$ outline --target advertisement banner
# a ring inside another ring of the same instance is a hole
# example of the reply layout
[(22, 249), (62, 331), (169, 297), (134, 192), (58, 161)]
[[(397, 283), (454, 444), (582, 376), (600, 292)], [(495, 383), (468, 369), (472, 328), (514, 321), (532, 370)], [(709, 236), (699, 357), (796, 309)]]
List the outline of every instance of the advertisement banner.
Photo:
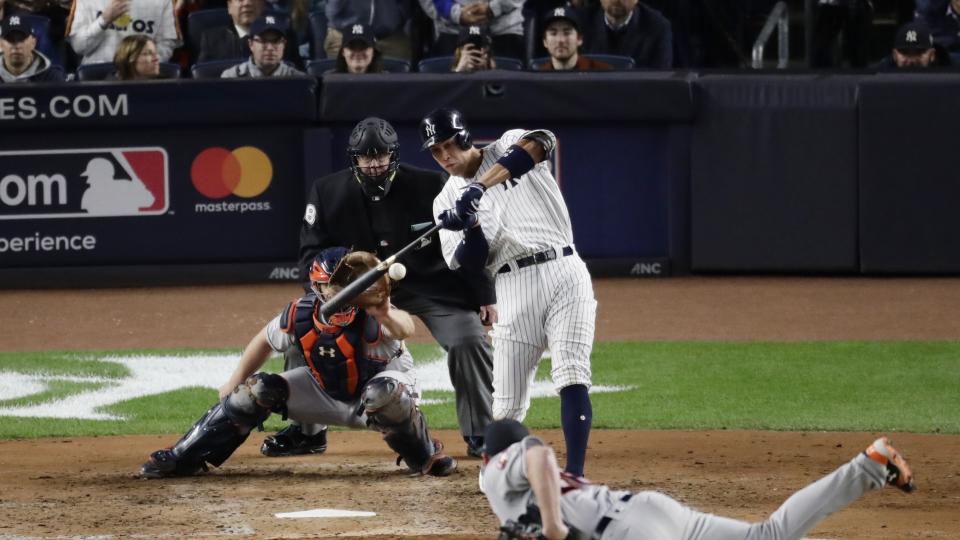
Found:
[(0, 268), (161, 263), (181, 264), (296, 260), (299, 222), (303, 205), (303, 152), (301, 128), (251, 128), (111, 132), (98, 132), (85, 136), (64, 134), (23, 134), (16, 139), (17, 148), (0, 150)]

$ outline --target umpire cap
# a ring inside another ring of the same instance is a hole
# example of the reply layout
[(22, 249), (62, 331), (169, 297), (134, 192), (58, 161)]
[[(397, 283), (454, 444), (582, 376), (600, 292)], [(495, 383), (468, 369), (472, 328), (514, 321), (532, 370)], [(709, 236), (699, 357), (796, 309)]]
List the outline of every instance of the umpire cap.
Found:
[(440, 108), (431, 112), (421, 121), (419, 130), (423, 143), (421, 149), (425, 150), (434, 145), (456, 136), (458, 145), (465, 150), (471, 146), (470, 134), (462, 114), (457, 109), (447, 108)]
[(508, 419), (502, 419), (490, 423), (485, 429), (484, 446), (483, 450), (488, 456), (493, 456), (501, 452), (513, 444), (521, 440), (530, 434), (529, 430), (522, 424), (516, 420)]

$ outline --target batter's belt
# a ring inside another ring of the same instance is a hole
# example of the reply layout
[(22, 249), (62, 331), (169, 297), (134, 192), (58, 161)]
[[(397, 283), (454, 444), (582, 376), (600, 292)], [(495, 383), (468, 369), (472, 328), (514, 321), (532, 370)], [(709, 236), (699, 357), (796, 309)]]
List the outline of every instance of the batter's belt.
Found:
[[(558, 252), (562, 258), (573, 254), (573, 247), (568, 245), (561, 248), (551, 248), (525, 257), (519, 258), (514, 261), (518, 270), (530, 266), (544, 263), (558, 258)], [(508, 263), (500, 267), (497, 274), (507, 273), (512, 270), (511, 265)]]
[[(604, 516), (599, 522), (596, 528), (594, 533), (594, 537), (598, 540), (600, 539), (603, 533), (610, 523), (614, 518), (610, 516)], [(627, 493), (620, 498), (620, 502), (627, 502), (632, 498), (633, 494), (631, 493)]]

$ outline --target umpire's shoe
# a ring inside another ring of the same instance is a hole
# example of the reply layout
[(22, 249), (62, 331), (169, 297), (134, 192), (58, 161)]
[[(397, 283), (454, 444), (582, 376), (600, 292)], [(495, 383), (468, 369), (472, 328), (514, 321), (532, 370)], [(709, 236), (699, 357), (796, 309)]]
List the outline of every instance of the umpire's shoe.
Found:
[(914, 491), (916, 487), (913, 481), (913, 475), (911, 469), (902, 456), (891, 444), (887, 437), (881, 437), (872, 443), (864, 452), (872, 460), (886, 466), (887, 472), (887, 483), (907, 493)]
[(327, 432), (326, 428), (314, 435), (305, 435), (299, 425), (292, 424), (273, 435), (265, 438), (261, 447), (261, 454), (270, 457), (281, 457), (308, 454), (323, 454), (327, 448)]
[(482, 454), (484, 445), (484, 441), (483, 437), (474, 437), (464, 436), (463, 438), (467, 445), (467, 450), (466, 452), (468, 457), (478, 458), (482, 458)]

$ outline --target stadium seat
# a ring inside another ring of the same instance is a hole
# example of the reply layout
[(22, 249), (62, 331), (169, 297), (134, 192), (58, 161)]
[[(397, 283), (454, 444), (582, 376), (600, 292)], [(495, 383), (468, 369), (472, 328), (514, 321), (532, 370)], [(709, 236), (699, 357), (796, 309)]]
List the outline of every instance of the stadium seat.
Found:
[(522, 71), (524, 68), (523, 61), (517, 58), (496, 56), (494, 58), (497, 69), (516, 71)]
[[(326, 72), (336, 67), (336, 59), (327, 58), (308, 62), (307, 67), (308, 74), (315, 76), (321, 76)], [(400, 59), (385, 57), (381, 60), (385, 71), (393, 73), (405, 73), (410, 71), (410, 62)]]
[[(116, 72), (116, 68), (112, 62), (105, 62), (103, 63), (94, 63), (77, 66), (76, 74), (77, 81), (100, 81), (106, 79)], [(168, 62), (160, 62), (160, 78), (165, 79), (175, 79), (180, 78), (181, 68), (179, 64)]]
[(382, 57), (382, 63), (384, 68), (387, 72), (396, 73), (405, 73), (410, 71), (410, 62), (405, 60), (387, 57)]
[[(418, 71), (425, 73), (446, 73), (451, 72), (454, 56), (440, 56), (425, 59), (420, 61), (418, 65)], [(497, 69), (508, 70), (523, 70), (523, 62), (515, 58), (494, 56)]]
[(203, 62), (198, 62), (191, 67), (192, 78), (197, 79), (216, 79), (220, 78), (223, 71), (245, 61), (238, 59), (230, 59), (226, 60), (218, 60)]
[(187, 34), (188, 45), (195, 55), (199, 55), (202, 35), (208, 29), (231, 25), (232, 20), (228, 12), (224, 7), (219, 9), (207, 9), (195, 11), (188, 15), (187, 24), (188, 36)]

